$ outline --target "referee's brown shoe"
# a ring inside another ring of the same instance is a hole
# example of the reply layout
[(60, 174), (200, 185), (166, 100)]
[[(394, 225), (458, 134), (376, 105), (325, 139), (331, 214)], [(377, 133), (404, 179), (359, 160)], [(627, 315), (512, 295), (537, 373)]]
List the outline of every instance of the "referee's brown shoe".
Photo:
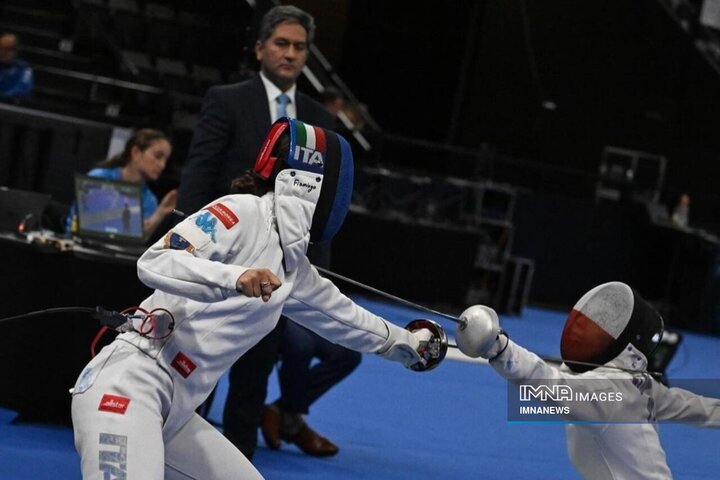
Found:
[(303, 422), (303, 425), (297, 433), (290, 435), (286, 434), (281, 431), (281, 438), (287, 442), (293, 443), (299, 447), (305, 454), (312, 456), (321, 457), (332, 456), (338, 453), (339, 448), (328, 439), (320, 435)]
[(276, 450), (280, 448), (281, 444), (280, 426), (281, 422), (281, 417), (279, 409), (273, 405), (266, 405), (263, 411), (261, 422), (261, 431), (266, 444), (271, 449)]

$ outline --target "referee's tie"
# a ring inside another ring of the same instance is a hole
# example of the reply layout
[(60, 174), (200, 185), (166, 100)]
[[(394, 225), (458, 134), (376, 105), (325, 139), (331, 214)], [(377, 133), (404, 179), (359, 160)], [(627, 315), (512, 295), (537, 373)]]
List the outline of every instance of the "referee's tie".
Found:
[(277, 119), (287, 116), (287, 106), (290, 102), (290, 98), (287, 94), (283, 93), (276, 98), (277, 104)]

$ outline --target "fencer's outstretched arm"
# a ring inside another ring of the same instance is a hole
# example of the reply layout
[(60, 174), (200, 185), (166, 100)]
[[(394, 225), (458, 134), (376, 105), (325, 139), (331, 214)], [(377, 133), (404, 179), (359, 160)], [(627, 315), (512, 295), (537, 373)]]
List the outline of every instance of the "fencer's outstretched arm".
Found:
[(678, 388), (669, 388), (658, 382), (654, 382), (652, 388), (657, 390), (653, 395), (655, 402), (657, 419), (664, 421), (680, 421), (689, 423), (696, 426), (715, 428), (720, 428), (720, 399), (701, 396), (692, 392)]
[(481, 305), (476, 305), (467, 309), (458, 317), (459, 321), (456, 333), (456, 340), (458, 348), (465, 354), (474, 358), (481, 357), (489, 360), (490, 365), (504, 377), (509, 380), (546, 379), (560, 378), (562, 374), (554, 367), (549, 365), (536, 355), (511, 341), (500, 326), (498, 315), (492, 308)]
[[(498, 316), (494, 310), (486, 306), (476, 305), (465, 310), (459, 317), (460, 322), (456, 332), (456, 341), (460, 350), (468, 356), (486, 358), (495, 371), (511, 383), (537, 385), (564, 384), (570, 379), (574, 380), (577, 378), (546, 362), (538, 356), (510, 340), (500, 327)], [(617, 415), (620, 403), (587, 402), (574, 405), (569, 418), (582, 421), (588, 420), (593, 421), (603, 420), (612, 421)], [(552, 401), (553, 405), (564, 405), (565, 401)], [(585, 386), (591, 386), (593, 383), (585, 382)]]
[(398, 361), (409, 368), (419, 362), (426, 362), (417, 351), (429, 337), (429, 331), (411, 332), (389, 322), (359, 306), (341, 292), (330, 280), (323, 278), (305, 257), (298, 267), (298, 273), (293, 290), (285, 304), (283, 313), (291, 319), (331, 341), (360, 352), (375, 353), (391, 360)]

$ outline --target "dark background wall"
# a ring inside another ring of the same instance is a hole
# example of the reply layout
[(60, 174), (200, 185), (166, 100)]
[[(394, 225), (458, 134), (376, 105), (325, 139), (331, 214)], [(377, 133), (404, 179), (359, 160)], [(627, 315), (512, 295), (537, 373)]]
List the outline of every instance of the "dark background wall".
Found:
[[(386, 131), (400, 135), (510, 156), (543, 167), (528, 171), (518, 168), (502, 179), (526, 187), (517, 200), (513, 253), (535, 259), (536, 267), (531, 299), (537, 303), (571, 306), (579, 293), (607, 280), (625, 280), (643, 291), (650, 299), (678, 304), (682, 313), (667, 315), (676, 324), (707, 321), (717, 316), (712, 298), (714, 245), (672, 229), (654, 228), (643, 205), (597, 205), (592, 199), (603, 146), (609, 145), (667, 156), (668, 162), (661, 202), (671, 208), (681, 192), (691, 192), (693, 225), (717, 232), (720, 221), (720, 206), (715, 184), (720, 175), (720, 138), (716, 132), (720, 119), (720, 76), (694, 47), (693, 42), (656, 0), (627, 1), (623, 0), (547, 0), (543, 2), (494, 0), (445, 2), (439, 9), (437, 2), (421, 1), (379, 2), (350, 0), (343, 35), (343, 55), (334, 62), (338, 70)], [(418, 153), (385, 148), (383, 161), (447, 172), (454, 158), (434, 152), (428, 160)], [(449, 233), (444, 240), (436, 238), (432, 251), (437, 276), (467, 276), (450, 266), (459, 259), (450, 252), (456, 244)], [(373, 280), (390, 289), (399, 287), (399, 276)], [(422, 278), (406, 294), (421, 291)], [(478, 160), (469, 155), (463, 160), (470, 164)], [(543, 193), (552, 183), (553, 193)]]
[[(715, 131), (720, 122), (720, 77), (694, 48), (692, 42), (656, 0), (627, 1), (623, 0), (548, 0), (540, 2), (493, 0), (444, 2), (410, 1), (381, 2), (350, 0), (342, 38), (344, 50), (335, 63), (338, 71), (388, 132), (470, 147), (491, 144), (501, 152), (553, 165), (574, 167), (596, 173), (603, 145), (612, 145), (666, 155), (669, 159), (666, 180), (668, 203), (682, 190), (694, 191), (701, 196), (715, 191), (708, 179), (719, 177), (720, 138)], [(319, 10), (318, 4), (336, 2), (310, 2)], [(697, 203), (698, 214), (703, 202)]]

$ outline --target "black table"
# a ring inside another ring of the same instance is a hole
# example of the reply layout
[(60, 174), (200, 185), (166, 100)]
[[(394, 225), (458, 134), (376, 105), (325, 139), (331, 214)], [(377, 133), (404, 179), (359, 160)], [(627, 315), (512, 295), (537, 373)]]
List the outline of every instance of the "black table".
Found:
[[(49, 245), (28, 244), (23, 238), (0, 234), (0, 257), (2, 264), (0, 271), (0, 319), (30, 312), (58, 307), (102, 307), (119, 311), (138, 304), (152, 292), (138, 280), (136, 272), (136, 258), (85, 249), (74, 251), (61, 251)], [(0, 323), (0, 406), (19, 411), (19, 420), (41, 422), (70, 423), (70, 396), (68, 392), (83, 367), (90, 359), (90, 343), (101, 326), (86, 313), (62, 313), (38, 316)], [(108, 333), (102, 345), (112, 339), (113, 334)]]

